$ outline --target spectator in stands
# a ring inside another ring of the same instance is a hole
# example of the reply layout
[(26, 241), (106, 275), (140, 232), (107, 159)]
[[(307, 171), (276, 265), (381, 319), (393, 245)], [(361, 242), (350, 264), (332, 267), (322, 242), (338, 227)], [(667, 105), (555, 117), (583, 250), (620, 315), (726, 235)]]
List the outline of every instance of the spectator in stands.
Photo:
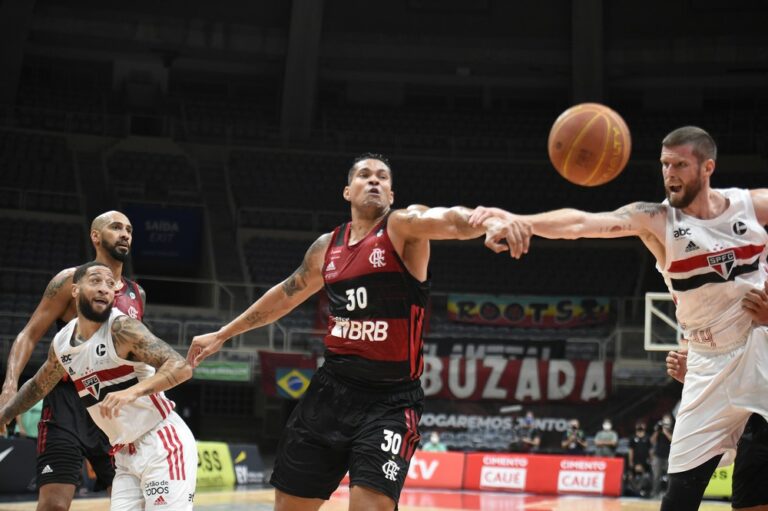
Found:
[(41, 400), (34, 404), (31, 408), (16, 417), (16, 432), (18, 436), (31, 439), (36, 439), (38, 435), (38, 423), (39, 423), (43, 407), (43, 401)]
[(441, 442), (438, 432), (434, 431), (429, 435), (429, 440), (422, 445), (421, 450), (431, 452), (447, 452), (447, 447), (445, 443)]
[(650, 438), (646, 435), (646, 426), (645, 422), (641, 420), (636, 423), (635, 430), (635, 434), (630, 442), (628, 457), (628, 467), (634, 467), (637, 465), (642, 465), (648, 474), (651, 470), (651, 464), (650, 460), (651, 448)]
[(521, 452), (538, 452), (541, 444), (541, 433), (535, 425), (535, 418), (533, 412), (529, 410), (521, 422), (518, 429), (518, 442), (514, 450)]
[(626, 493), (631, 496), (647, 498), (651, 497), (652, 485), (651, 475), (643, 464), (636, 464), (628, 472), (626, 478)]
[(594, 438), (595, 446), (595, 456), (614, 457), (619, 438), (617, 433), (612, 428), (612, 424), (610, 419), (606, 418), (603, 423), (602, 430), (597, 433)]
[(562, 449), (568, 454), (583, 454), (587, 444), (583, 430), (580, 429), (580, 424), (578, 419), (575, 418), (570, 420), (568, 428), (564, 433), (561, 443)]
[(667, 476), (668, 462), (673, 429), (673, 423), (671, 414), (667, 413), (662, 418), (654, 427), (654, 431), (650, 439), (652, 447), (652, 453), (653, 495), (655, 497), (661, 495), (661, 486), (662, 480)]

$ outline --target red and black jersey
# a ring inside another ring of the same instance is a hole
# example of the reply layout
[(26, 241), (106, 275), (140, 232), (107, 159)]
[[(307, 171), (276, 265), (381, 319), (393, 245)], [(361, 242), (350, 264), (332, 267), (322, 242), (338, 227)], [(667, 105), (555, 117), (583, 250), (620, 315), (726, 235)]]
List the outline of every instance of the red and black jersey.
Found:
[(342, 380), (360, 387), (377, 388), (392, 388), (404, 383), (417, 382), (423, 370), (423, 325), (431, 281), (420, 282), (409, 273), (396, 251), (387, 233), (387, 217), (357, 244), (349, 246), (350, 223), (343, 224), (335, 229), (324, 259), (323, 273), (330, 311), (327, 334), (325, 338), (325, 368)]
[(139, 287), (137, 283), (123, 277), (121, 278), (123, 285), (120, 290), (116, 291), (113, 303), (113, 306), (130, 317), (138, 320), (142, 322), (144, 310), (144, 306), (140, 294)]

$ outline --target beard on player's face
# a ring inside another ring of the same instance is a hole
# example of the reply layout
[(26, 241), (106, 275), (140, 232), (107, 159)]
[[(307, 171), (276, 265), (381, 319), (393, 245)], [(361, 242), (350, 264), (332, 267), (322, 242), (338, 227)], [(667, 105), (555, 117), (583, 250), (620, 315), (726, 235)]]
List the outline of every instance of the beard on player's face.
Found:
[(125, 242), (119, 241), (115, 243), (110, 243), (107, 239), (102, 238), (101, 243), (102, 246), (112, 258), (116, 260), (121, 262), (125, 262), (128, 258), (130, 253), (130, 245), (126, 244)]
[(90, 300), (86, 297), (84, 293), (81, 293), (78, 298), (78, 310), (88, 320), (99, 323), (103, 323), (107, 321), (111, 313), (113, 304), (111, 303), (105, 305), (103, 311), (97, 311), (92, 305)]
[(675, 208), (684, 209), (688, 207), (697, 197), (701, 189), (701, 179), (697, 179), (683, 187), (682, 193), (671, 194), (668, 188), (666, 190), (666, 195), (670, 205)]

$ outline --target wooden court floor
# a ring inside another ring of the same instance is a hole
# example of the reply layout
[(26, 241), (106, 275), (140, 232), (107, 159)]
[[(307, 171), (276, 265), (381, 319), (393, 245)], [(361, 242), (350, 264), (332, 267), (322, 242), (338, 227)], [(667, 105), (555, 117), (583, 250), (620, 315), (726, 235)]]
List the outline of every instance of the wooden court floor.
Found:
[[(658, 511), (659, 501), (638, 499), (564, 496), (542, 496), (487, 492), (404, 490), (399, 507), (400, 511)], [(195, 509), (203, 511), (267, 511), (273, 509), (273, 491), (268, 489), (208, 492), (198, 492), (195, 498)], [(70, 511), (109, 511), (109, 503), (107, 499), (75, 499)], [(320, 511), (347, 511), (348, 493), (346, 489), (339, 489)], [(35, 511), (35, 502), (0, 503), (0, 511)], [(723, 502), (705, 501), (699, 511), (725, 511), (730, 509), (730, 504)]]

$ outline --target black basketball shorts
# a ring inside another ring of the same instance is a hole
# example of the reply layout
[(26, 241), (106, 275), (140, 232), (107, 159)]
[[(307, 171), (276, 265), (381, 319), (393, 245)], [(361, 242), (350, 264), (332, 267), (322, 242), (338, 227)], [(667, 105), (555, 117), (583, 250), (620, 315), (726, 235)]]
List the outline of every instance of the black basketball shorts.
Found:
[(349, 470), (351, 486), (359, 485), (385, 494), (397, 503), (406, 478), (411, 458), (420, 440), (418, 425), (423, 407), (423, 392), (420, 385), (405, 391), (393, 393), (380, 393), (357, 390), (343, 384), (321, 368), (315, 374), (307, 391), (290, 416), (278, 445), (278, 453), (270, 483), (276, 488), (290, 495), (299, 497), (328, 499)]
[(768, 424), (760, 414), (752, 414), (749, 419), (744, 432), (738, 444), (733, 475), (732, 500), (732, 508), (738, 509), (768, 504), (768, 487), (765, 483), (768, 479)]
[(87, 458), (97, 476), (96, 489), (103, 489), (111, 485), (115, 474), (112, 458), (109, 453), (111, 447), (106, 436), (95, 424), (82, 404), (73, 383), (61, 382), (45, 397), (43, 409), (38, 427), (37, 462), (37, 487), (52, 483), (80, 485), (82, 481), (83, 458)]

